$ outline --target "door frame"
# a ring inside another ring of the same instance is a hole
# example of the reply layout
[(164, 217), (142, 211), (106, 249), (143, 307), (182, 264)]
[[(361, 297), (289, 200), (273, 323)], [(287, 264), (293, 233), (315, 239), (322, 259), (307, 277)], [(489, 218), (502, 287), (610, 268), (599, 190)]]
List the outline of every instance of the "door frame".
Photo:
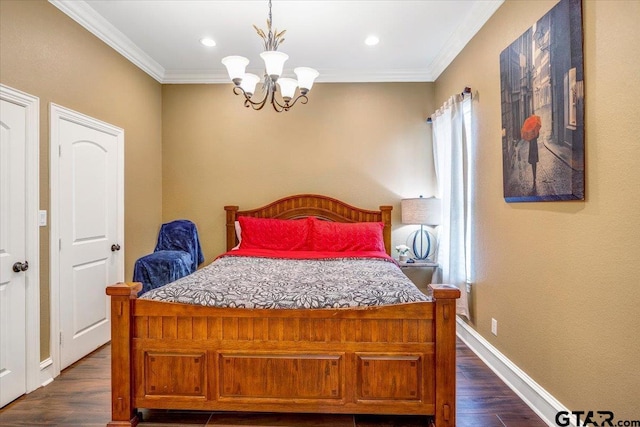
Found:
[[(53, 377), (59, 376), (61, 370), (60, 345), (60, 282), (59, 278), (60, 270), (60, 242), (59, 218), (60, 210), (59, 202), (60, 192), (59, 174), (60, 154), (59, 127), (60, 121), (65, 120), (116, 136), (118, 145), (117, 176), (118, 199), (117, 216), (117, 242), (124, 242), (124, 130), (115, 126), (51, 102), (49, 111), (50, 121), (50, 213), (50, 287), (51, 319), (50, 323), (51, 331), (51, 355), (53, 363)], [(121, 253), (122, 261), (118, 267), (117, 274), (120, 280), (124, 280), (124, 243)]]
[(29, 263), (29, 268), (25, 273), (25, 282), (26, 316), (25, 322), (26, 334), (26, 394), (42, 386), (40, 355), (40, 267), (39, 256), (40, 246), (38, 217), (39, 213), (39, 148), (39, 98), (0, 83), (0, 98), (25, 108), (26, 114), (25, 161), (25, 185), (26, 197), (25, 228), (26, 240), (25, 255)]

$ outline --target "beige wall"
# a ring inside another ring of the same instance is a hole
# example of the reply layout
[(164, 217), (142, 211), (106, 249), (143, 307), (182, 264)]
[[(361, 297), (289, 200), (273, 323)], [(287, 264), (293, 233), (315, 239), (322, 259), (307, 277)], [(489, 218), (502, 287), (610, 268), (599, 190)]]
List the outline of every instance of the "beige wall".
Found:
[[(134, 260), (153, 249), (161, 217), (161, 85), (46, 1), (16, 1), (0, 0), (0, 82), (40, 98), (40, 209), (49, 210), (49, 103), (56, 103), (125, 129), (125, 236), (126, 278), (131, 279)], [(49, 357), (49, 227), (43, 227), (40, 234), (41, 314), (41, 355), (43, 359)]]
[[(241, 209), (255, 208), (281, 197), (299, 193), (318, 193), (334, 197), (360, 207), (376, 209), (383, 204), (394, 205), (393, 223), (400, 224), (399, 201), (404, 197), (430, 196), (434, 189), (430, 128), (424, 119), (434, 111), (432, 83), (360, 84), (326, 84), (314, 84), (308, 104), (295, 106), (290, 112), (277, 114), (272, 110), (252, 111), (244, 107), (241, 98), (233, 94), (231, 85), (163, 85), (163, 217), (165, 221), (185, 217), (193, 220), (198, 226), (207, 262), (225, 250), (224, 205), (239, 205)], [(411, 227), (396, 226), (393, 237), (395, 245), (403, 242)]]
[[(477, 152), (475, 181), (476, 189), (474, 232), (474, 290), (471, 297), (473, 327), (570, 410), (613, 410), (617, 420), (638, 418), (640, 378), (640, 325), (638, 318), (640, 296), (638, 255), (640, 251), (640, 167), (639, 122), (636, 117), (640, 109), (640, 60), (638, 56), (640, 1), (584, 1), (584, 19), (586, 200), (577, 202), (505, 203), (502, 192), (501, 117), (499, 69), (499, 53), (555, 5), (555, 1), (507, 1), (496, 13), (436, 82), (436, 99), (439, 104), (466, 85), (471, 85), (476, 95), (473, 103)], [(499, 323), (497, 338), (490, 333), (491, 318), (496, 318)]]
[[(636, 52), (640, 34), (634, 18), (640, 15), (640, 2), (585, 1), (586, 173), (586, 202), (505, 203), (503, 198), (500, 142), (499, 53), (556, 3), (507, 1), (435, 83), (373, 84), (316, 84), (307, 103), (286, 114), (247, 111), (228, 85), (160, 85), (45, 1), (0, 1), (0, 82), (41, 97), (41, 209), (48, 209), (48, 103), (54, 102), (125, 128), (126, 277), (130, 278), (135, 258), (152, 251), (160, 222), (182, 217), (193, 218), (199, 228), (208, 262), (224, 250), (224, 204), (236, 204), (247, 209), (293, 193), (310, 192), (326, 194), (369, 208), (393, 203), (395, 224), (399, 223), (399, 199), (433, 192), (431, 141), (424, 119), (450, 95), (471, 84), (475, 93), (476, 176), (474, 289), (471, 298), (473, 327), (570, 409), (614, 410), (617, 418), (636, 419), (640, 364), (638, 309), (640, 294), (635, 280), (639, 275), (640, 229), (637, 223), (640, 206), (639, 129), (640, 63)], [(48, 355), (48, 226), (41, 230), (41, 271), (43, 358)], [(394, 244), (402, 243), (408, 227), (394, 227)], [(489, 331), (491, 317), (499, 320), (499, 335), (495, 338)]]

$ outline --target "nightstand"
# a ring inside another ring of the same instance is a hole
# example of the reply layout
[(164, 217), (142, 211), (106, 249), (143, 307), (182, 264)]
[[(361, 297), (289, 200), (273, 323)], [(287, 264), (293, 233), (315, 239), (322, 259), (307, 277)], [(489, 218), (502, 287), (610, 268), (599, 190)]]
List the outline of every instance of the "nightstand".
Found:
[(417, 261), (413, 263), (399, 262), (401, 269), (405, 274), (422, 292), (426, 294), (428, 286), (431, 282), (432, 276), (435, 271), (435, 269), (439, 267), (439, 263), (432, 261), (425, 261), (419, 262)]

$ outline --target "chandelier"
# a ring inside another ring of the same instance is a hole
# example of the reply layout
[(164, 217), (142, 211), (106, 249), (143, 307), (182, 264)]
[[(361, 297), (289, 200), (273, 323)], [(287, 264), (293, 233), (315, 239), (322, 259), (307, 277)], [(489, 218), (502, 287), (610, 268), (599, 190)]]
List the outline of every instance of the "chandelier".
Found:
[[(230, 78), (235, 85), (233, 92), (237, 95), (244, 95), (244, 104), (247, 108), (251, 107), (255, 110), (260, 110), (269, 102), (277, 112), (287, 111), (299, 101), (305, 105), (308, 101), (307, 94), (311, 90), (314, 80), (319, 74), (315, 69), (304, 67), (298, 67), (294, 69), (297, 79), (281, 77), (283, 71), (284, 63), (288, 58), (287, 54), (277, 51), (278, 47), (284, 40), (285, 30), (278, 32), (276, 28), (272, 30), (272, 23), (271, 0), (268, 1), (269, 13), (267, 23), (267, 33), (253, 25), (258, 35), (263, 39), (265, 51), (260, 54), (265, 64), (265, 71), (262, 88), (264, 96), (260, 101), (254, 100), (255, 89), (261, 78), (257, 75), (245, 72), (250, 59), (240, 56), (227, 56), (221, 60), (227, 69)], [(294, 98), (297, 88), (299, 88), (299, 95)], [(276, 96), (276, 92), (280, 92), (280, 96)]]

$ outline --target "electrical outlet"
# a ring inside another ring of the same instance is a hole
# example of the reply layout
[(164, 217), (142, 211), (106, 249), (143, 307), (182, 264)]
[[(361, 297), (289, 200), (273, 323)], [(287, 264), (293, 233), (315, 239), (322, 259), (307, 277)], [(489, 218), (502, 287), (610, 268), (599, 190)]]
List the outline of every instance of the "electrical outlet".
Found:
[(496, 319), (492, 318), (491, 321), (491, 333), (497, 336), (497, 333), (498, 323)]

